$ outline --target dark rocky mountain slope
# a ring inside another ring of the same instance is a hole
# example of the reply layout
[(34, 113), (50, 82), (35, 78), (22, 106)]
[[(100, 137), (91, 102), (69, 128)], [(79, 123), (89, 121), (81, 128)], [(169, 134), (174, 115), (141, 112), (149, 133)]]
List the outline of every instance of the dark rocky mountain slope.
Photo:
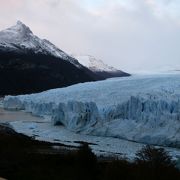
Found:
[(34, 35), (30, 29), (25, 25), (22, 22), (18, 21), (16, 25), (9, 28), (0, 32), (0, 95), (15, 94), (20, 94), (33, 93), (49, 89), (67, 86), (74, 84), (83, 82), (99, 80), (103, 79), (88, 69), (81, 65), (78, 61), (59, 49), (47, 40), (41, 39)]

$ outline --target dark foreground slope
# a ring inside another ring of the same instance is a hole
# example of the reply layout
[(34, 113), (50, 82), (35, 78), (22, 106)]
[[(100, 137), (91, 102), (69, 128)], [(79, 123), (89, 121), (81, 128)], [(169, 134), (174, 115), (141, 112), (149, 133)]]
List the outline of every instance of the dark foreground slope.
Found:
[(0, 51), (0, 95), (16, 94), (20, 94), (33, 93), (49, 89), (68, 86), (73, 84), (90, 81), (100, 80), (102, 79), (89, 70), (83, 67), (78, 68), (71, 63), (62, 59), (48, 55), (30, 53), (30, 52), (21, 54), (17, 53), (10, 52), (6, 53)]
[[(11, 180), (56, 180), (119, 180), (176, 180), (180, 179), (180, 171), (174, 167), (169, 158), (163, 150), (156, 150), (152, 148), (146, 148), (139, 153), (135, 162), (131, 163), (124, 159), (120, 160), (103, 158), (97, 159), (85, 143), (79, 150), (71, 150), (64, 149), (64, 147), (60, 145), (36, 141), (30, 138), (15, 132), (7, 127), (0, 126), (0, 176)], [(54, 149), (51, 147), (56, 145), (60, 149)]]

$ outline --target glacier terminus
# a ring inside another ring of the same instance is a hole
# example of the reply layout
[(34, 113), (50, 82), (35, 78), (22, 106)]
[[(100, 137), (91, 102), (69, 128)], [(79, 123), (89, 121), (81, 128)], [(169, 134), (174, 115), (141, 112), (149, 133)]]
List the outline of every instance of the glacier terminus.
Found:
[(69, 87), (49, 90), (41, 93), (28, 95), (10, 96), (6, 96), (3, 103), (5, 109), (24, 110), (33, 114), (47, 118), (50, 118), (54, 125), (62, 125), (68, 130), (72, 131), (79, 134), (91, 135), (105, 137), (113, 137), (142, 143), (180, 148), (180, 74), (160, 74), (158, 75), (134, 75), (130, 77), (108, 79), (104, 81), (84, 83), (77, 84)]

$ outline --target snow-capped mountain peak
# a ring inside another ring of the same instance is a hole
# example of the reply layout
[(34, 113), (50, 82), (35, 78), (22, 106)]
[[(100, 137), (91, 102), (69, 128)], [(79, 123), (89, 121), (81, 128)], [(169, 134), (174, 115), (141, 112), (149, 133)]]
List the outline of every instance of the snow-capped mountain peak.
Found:
[(96, 58), (90, 55), (76, 55), (72, 54), (72, 58), (73, 57), (79, 61), (79, 63), (86, 67), (90, 70), (92, 71), (99, 76), (105, 78), (109, 78), (118, 77), (129, 76), (131, 75), (123, 71), (110, 66), (106, 64), (101, 60), (100, 59), (96, 59)]
[(26, 53), (29, 51), (33, 52), (36, 54), (41, 54), (54, 56), (62, 59), (68, 61), (77, 67), (81, 67), (81, 66), (76, 59), (73, 58), (61, 50), (53, 44), (47, 40), (45, 39), (41, 39), (33, 34), (33, 33), (30, 29), (30, 28), (20, 21), (17, 21), (16, 25), (13, 26), (4, 30), (0, 31), (0, 50), (2, 51), (9, 52), (22, 53)]
[(24, 38), (28, 38), (26, 37), (33, 34), (29, 27), (28, 27), (20, 21), (17, 21), (16, 25), (15, 25), (0, 32), (0, 42), (5, 41), (3, 42), (10, 43), (12, 42), (12, 39), (15, 39), (13, 40), (14, 42), (22, 40)]
[(30, 28), (20, 21), (17, 21), (16, 25), (11, 28), (8, 29), (13, 29), (14, 27), (14, 30), (18, 31), (25, 35), (29, 34), (33, 34), (33, 33), (30, 29)]
[(83, 65), (87, 67), (91, 70), (93, 71), (97, 71), (102, 72), (100, 71), (109, 72), (114, 72), (118, 71), (117, 69), (106, 64), (101, 60), (97, 59), (94, 57), (90, 55), (73, 55), (73, 57), (74, 57)]

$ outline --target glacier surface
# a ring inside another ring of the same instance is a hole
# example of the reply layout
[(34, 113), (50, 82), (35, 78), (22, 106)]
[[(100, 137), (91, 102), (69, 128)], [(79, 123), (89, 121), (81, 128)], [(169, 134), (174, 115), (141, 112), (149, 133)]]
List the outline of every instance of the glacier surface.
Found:
[(24, 110), (38, 116), (50, 117), (54, 125), (64, 125), (67, 129), (77, 133), (100, 136), (113, 137), (144, 143), (175, 147), (180, 148), (180, 74), (165, 74), (161, 75), (135, 75), (131, 77), (109, 79), (104, 81), (79, 84), (64, 88), (56, 89), (51, 90), (36, 94), (15, 96), (6, 96), (4, 100), (4, 109)]

